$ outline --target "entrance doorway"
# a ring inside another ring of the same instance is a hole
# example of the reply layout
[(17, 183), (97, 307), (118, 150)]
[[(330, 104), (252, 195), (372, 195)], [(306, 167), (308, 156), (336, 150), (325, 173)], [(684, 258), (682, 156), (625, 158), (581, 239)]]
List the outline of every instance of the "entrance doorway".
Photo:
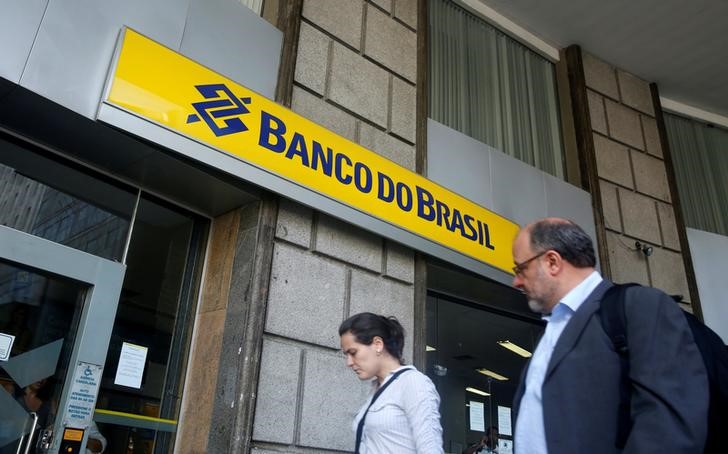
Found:
[(455, 453), (492, 452), (504, 453), (511, 452), (513, 441), (511, 426), (512, 402), (521, 374), (543, 331), (544, 325), (539, 316), (530, 310), (525, 296), (516, 289), (432, 260), (428, 265), (428, 287), (426, 321), (426, 370), (441, 396), (441, 416), (445, 452)]
[[(440, 393), (443, 434), (446, 452), (458, 453), (477, 451), (467, 449), (475, 445), (484, 452), (511, 452), (513, 435), (510, 428), (513, 397), (522, 371), (543, 330), (543, 324), (486, 306), (460, 300), (430, 292), (427, 301), (428, 320), (432, 329), (427, 332), (427, 371)], [(484, 446), (478, 444), (487, 441)]]
[(80, 443), (84, 443), (93, 417), (95, 402), (124, 274), (124, 265), (0, 225), (0, 383), (0, 407), (4, 409), (0, 422), (0, 449), (2, 453), (37, 452), (43, 449), (59, 449), (65, 427), (82, 429)]
[[(31, 452), (66, 452), (61, 443), (86, 445), (91, 430), (96, 431), (107, 453), (167, 453), (173, 450), (188, 354), (210, 220), (145, 191), (68, 159), (64, 155), (0, 132), (0, 365), (0, 454)], [(86, 432), (65, 433), (65, 427), (89, 428)], [(8, 357), (2, 360), (4, 346)]]

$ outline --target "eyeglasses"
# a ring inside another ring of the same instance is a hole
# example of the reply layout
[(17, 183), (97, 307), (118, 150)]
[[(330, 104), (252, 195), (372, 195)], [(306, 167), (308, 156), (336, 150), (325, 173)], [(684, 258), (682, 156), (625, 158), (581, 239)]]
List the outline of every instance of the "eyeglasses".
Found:
[(516, 264), (512, 269), (513, 273), (517, 276), (521, 275), (525, 270), (530, 262), (531, 262), (544, 255), (549, 250), (545, 250), (534, 256), (520, 263), (516, 263)]

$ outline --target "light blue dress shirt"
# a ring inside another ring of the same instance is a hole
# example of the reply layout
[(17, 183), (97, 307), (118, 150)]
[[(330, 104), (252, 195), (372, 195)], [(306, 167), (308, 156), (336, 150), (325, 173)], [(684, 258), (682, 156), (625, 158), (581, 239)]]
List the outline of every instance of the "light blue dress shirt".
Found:
[(527, 370), (525, 388), (518, 412), (515, 430), (515, 454), (548, 454), (545, 433), (545, 423), (543, 415), (542, 394), (542, 389), (546, 372), (555, 346), (564, 329), (575, 312), (603, 279), (600, 274), (595, 271), (568, 293), (562, 299), (554, 308), (550, 316), (542, 316), (547, 322), (544, 334), (535, 350)]

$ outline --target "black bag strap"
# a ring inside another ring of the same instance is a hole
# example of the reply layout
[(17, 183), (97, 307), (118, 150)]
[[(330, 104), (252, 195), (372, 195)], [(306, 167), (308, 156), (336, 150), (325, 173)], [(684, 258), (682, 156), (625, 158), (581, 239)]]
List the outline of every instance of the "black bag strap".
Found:
[(600, 311), (601, 322), (605, 332), (611, 340), (620, 360), (620, 398), (618, 410), (617, 435), (615, 446), (619, 449), (624, 449), (632, 425), (630, 412), (631, 402), (631, 391), (629, 375), (630, 371), (629, 356), (629, 348), (626, 327), (625, 295), (627, 288), (638, 285), (633, 284), (616, 284), (607, 290), (601, 300)]
[(355, 454), (359, 454), (359, 450), (363, 433), (364, 423), (368, 412), (371, 407), (375, 402), (384, 390), (393, 382), (403, 373), (412, 369), (407, 368), (398, 371), (393, 374), (389, 380), (376, 391), (372, 398), (370, 403), (358, 424), (356, 435)]

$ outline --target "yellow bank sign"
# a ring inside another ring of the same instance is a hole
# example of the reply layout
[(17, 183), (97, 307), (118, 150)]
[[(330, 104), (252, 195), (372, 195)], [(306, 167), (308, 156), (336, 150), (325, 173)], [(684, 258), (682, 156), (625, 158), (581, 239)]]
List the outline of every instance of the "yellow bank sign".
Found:
[(124, 33), (105, 102), (142, 117), (310, 190), (474, 259), (508, 272), (512, 265), (511, 242), (519, 228), (516, 224), (330, 131), (229, 79), (127, 28)]

